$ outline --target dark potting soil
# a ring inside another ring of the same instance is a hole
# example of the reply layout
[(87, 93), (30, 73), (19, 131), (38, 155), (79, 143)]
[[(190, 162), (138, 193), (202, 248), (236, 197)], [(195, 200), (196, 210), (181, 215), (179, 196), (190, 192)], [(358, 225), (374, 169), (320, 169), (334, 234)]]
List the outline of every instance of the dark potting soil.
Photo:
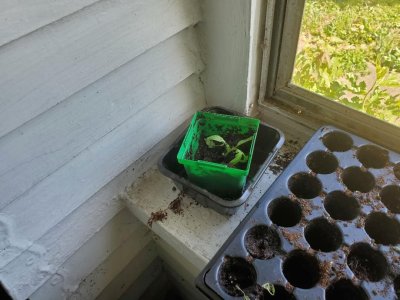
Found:
[(285, 152), (278, 154), (274, 161), (272, 163), (269, 167), (269, 168), (274, 175), (277, 175), (281, 173), (289, 164), (293, 159), (298, 152), (299, 150), (299, 145), (298, 141), (294, 140), (288, 140), (287, 142), (288, 148)]
[(386, 150), (377, 146), (373, 145), (365, 145), (358, 148), (356, 155), (359, 161), (367, 168), (382, 168), (386, 166), (388, 164), (389, 160), (389, 152)]
[(359, 279), (364, 280), (370, 280), (370, 276), (374, 280), (377, 275), (373, 268), (372, 269), (366, 260), (361, 260), (360, 258), (356, 257), (352, 258), (352, 257), (348, 259), (348, 264), (350, 268), (350, 269), (354, 270), (354, 272)]
[(269, 168), (275, 176), (276, 175), (280, 174), (289, 164), (293, 159), (296, 153), (294, 152), (286, 152), (282, 154), (280, 154), (276, 157), (274, 161), (269, 167)]
[(400, 299), (400, 275), (396, 277), (394, 281), (394, 286), (397, 297), (399, 297)]
[(221, 268), (219, 275), (219, 280), (221, 284), (231, 296), (241, 296), (243, 295), (237, 287), (238, 286), (243, 290), (254, 286), (256, 282), (256, 273), (253, 267), (244, 258), (225, 257), (224, 262)]
[(359, 280), (366, 280), (375, 282), (383, 279), (389, 270), (389, 266), (386, 259), (379, 251), (372, 248), (369, 244), (363, 243), (359, 243), (352, 246), (350, 253), (347, 258), (347, 263), (350, 268)]
[(273, 257), (279, 250), (280, 246), (280, 240), (279, 236), (276, 231), (264, 225), (260, 225), (252, 228), (246, 235), (245, 240), (246, 247), (249, 252), (253, 257), (261, 259), (269, 259)]
[[(247, 162), (245, 163), (239, 163), (234, 166), (230, 166), (229, 163), (235, 157), (235, 153), (233, 151), (225, 156), (224, 154), (225, 150), (224, 146), (219, 147), (209, 148), (205, 142), (205, 138), (207, 138), (207, 136), (202, 135), (199, 142), (199, 147), (194, 157), (194, 160), (200, 160), (222, 164), (239, 169), (245, 170), (247, 166)], [(239, 133), (234, 131), (226, 133), (220, 136), (232, 147), (236, 146), (238, 142), (247, 138), (248, 138), (254, 134), (254, 131), (251, 130), (246, 133)], [(252, 141), (250, 141), (238, 147), (242, 151), (247, 155), (248, 155), (251, 147)]]

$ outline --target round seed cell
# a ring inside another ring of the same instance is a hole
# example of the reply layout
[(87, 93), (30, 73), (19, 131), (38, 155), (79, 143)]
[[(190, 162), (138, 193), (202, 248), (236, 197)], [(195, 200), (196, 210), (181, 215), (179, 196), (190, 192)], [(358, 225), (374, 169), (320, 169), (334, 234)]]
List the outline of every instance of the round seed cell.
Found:
[(298, 203), (286, 197), (275, 198), (269, 205), (268, 208), (268, 213), (269, 217), (273, 223), (279, 226), (284, 227), (290, 227), (294, 226), (299, 223), (302, 216), (302, 212), (301, 207)]
[(344, 152), (350, 150), (353, 145), (353, 141), (351, 137), (347, 134), (339, 131), (333, 131), (324, 135), (322, 139), (323, 144), (331, 151), (334, 152)]
[(305, 251), (296, 249), (289, 253), (286, 259), (283, 264), (283, 272), (285, 277), (293, 286), (298, 287), (304, 289), (309, 289), (315, 286), (320, 279), (321, 273), (318, 261), (313, 255), (309, 254)]
[(319, 179), (312, 175), (304, 172), (299, 173), (295, 174), (289, 178), (288, 185), (291, 192), (299, 198), (310, 199), (317, 197), (321, 193), (322, 189), (322, 185)]
[(329, 252), (337, 250), (341, 245), (343, 241), (343, 236), (340, 230), (337, 225), (331, 223), (323, 217), (321, 217), (312, 220), (305, 229), (305, 238), (310, 245), (312, 249), (319, 251), (325, 252)]
[(365, 229), (368, 235), (373, 239), (374, 239), (376, 243), (386, 245), (395, 245), (400, 243), (400, 223), (396, 219), (392, 218), (381, 212), (374, 212), (369, 214), (365, 222)]
[(387, 275), (389, 268), (388, 264), (385, 257), (382, 253), (378, 251), (373, 249), (369, 244), (365, 243), (357, 243), (352, 246), (349, 254), (347, 258), (347, 263), (349, 267), (353, 272), (357, 278), (361, 280), (365, 280), (375, 282), (379, 281)]
[(368, 297), (365, 291), (359, 286), (354, 285), (352, 281), (348, 279), (339, 279), (339, 280), (335, 282), (328, 287), (326, 291), (326, 300), (346, 299), (350, 300), (366, 300), (369, 298)]
[(361, 168), (354, 166), (345, 169), (342, 173), (342, 180), (349, 190), (353, 191), (358, 191), (363, 193), (367, 193), (373, 189), (375, 185), (375, 181), (374, 177), (370, 172), (362, 170)]
[(400, 180), (400, 162), (396, 164), (393, 168), (393, 172), (396, 178)]
[(345, 221), (349, 221), (355, 219), (359, 215), (360, 211), (360, 205), (357, 200), (353, 197), (348, 195), (342, 191), (334, 191), (329, 193), (326, 197), (324, 201), (324, 206), (326, 210), (333, 219)]
[(260, 259), (268, 259), (272, 258), (279, 249), (281, 244), (280, 238), (276, 230), (265, 225), (257, 225), (248, 230), (245, 236), (245, 246), (249, 253), (254, 257)]
[(256, 272), (253, 266), (249, 263), (243, 258), (239, 257), (233, 257), (225, 256), (224, 261), (219, 270), (218, 278), (221, 285), (225, 292), (232, 296), (242, 296), (241, 291), (236, 287), (238, 286), (242, 290), (250, 287), (256, 285)]
[(396, 185), (388, 185), (383, 188), (380, 193), (380, 198), (381, 200), (384, 204), (392, 213), (396, 213), (396, 214), (400, 213), (400, 187)]
[(339, 164), (337, 158), (331, 153), (324, 151), (316, 151), (311, 153), (307, 156), (306, 161), (307, 165), (313, 172), (321, 174), (329, 174), (334, 172), (337, 168)]
[(356, 155), (359, 161), (367, 168), (376, 168), (374, 169), (384, 168), (389, 162), (389, 154), (387, 150), (374, 145), (365, 145), (363, 146), (362, 146), (357, 150)]

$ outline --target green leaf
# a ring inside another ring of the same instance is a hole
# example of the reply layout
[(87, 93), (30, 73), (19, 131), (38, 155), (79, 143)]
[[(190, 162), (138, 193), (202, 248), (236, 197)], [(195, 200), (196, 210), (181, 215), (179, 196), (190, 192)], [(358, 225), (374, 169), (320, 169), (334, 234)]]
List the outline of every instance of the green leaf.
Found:
[(365, 91), (367, 86), (365, 81), (361, 81), (359, 85), (360, 89)]
[(324, 81), (326, 86), (329, 88), (331, 83), (329, 75), (326, 71), (323, 71), (321, 75)]
[(261, 286), (263, 287), (263, 288), (268, 291), (271, 296), (274, 296), (275, 294), (275, 288), (273, 284), (268, 282), (267, 282)]
[(400, 76), (396, 76), (396, 74), (392, 73), (391, 72), (388, 76), (381, 81), (380, 82), (381, 86), (390, 87), (396, 87), (394, 88), (400, 87)]
[(236, 148), (237, 148), (246, 143), (253, 140), (253, 136), (250, 136), (250, 137), (239, 141), (235, 147)]
[(376, 64), (376, 72), (377, 80), (381, 80), (382, 79), (388, 74), (389, 70), (387, 67), (382, 67), (378, 64)]
[(236, 284), (235, 287), (237, 289), (243, 294), (243, 299), (246, 300), (251, 300), (249, 296), (247, 296), (243, 290), (239, 287), (240, 286)]
[(239, 163), (244, 163), (248, 161), (248, 156), (244, 154), (244, 152), (239, 149), (235, 149), (235, 156), (229, 163), (230, 166), (234, 166)]
[(225, 146), (227, 145), (226, 141), (220, 136), (218, 135), (213, 135), (206, 138), (205, 137), (205, 142), (208, 147), (211, 148)]

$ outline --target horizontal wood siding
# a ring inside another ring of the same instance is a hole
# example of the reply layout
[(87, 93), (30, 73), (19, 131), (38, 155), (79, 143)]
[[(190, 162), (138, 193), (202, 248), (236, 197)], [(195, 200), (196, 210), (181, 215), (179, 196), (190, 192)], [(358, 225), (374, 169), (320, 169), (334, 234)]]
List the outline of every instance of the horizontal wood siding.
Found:
[(27, 1), (7, 0), (1, 0), (0, 21), (0, 46), (27, 34), (39, 28), (68, 15), (80, 10), (84, 7), (94, 3), (100, 0), (31, 0)]
[[(143, 110), (85, 150), (64, 166), (42, 181), (22, 196), (3, 209), (1, 215), (12, 219), (14, 225), (13, 232), (18, 239), (23, 240), (20, 245), (12, 244), (1, 253), (1, 263), (3, 267), (30, 246), (47, 231), (53, 227), (74, 210), (84, 203), (88, 198), (150, 148), (164, 136), (186, 119), (196, 110), (201, 108), (204, 104), (201, 87), (197, 77), (190, 77), (155, 101)], [(185, 99), (192, 99), (192, 101), (182, 101)], [(29, 206), (33, 209), (25, 209)]]
[(0, 208), (2, 208), (70, 160), (83, 150), (144, 108), (153, 100), (190, 75), (201, 70), (201, 62), (190, 49), (195, 41), (192, 30), (187, 30), (174, 36), (101, 79), (65, 100), (60, 104), (21, 127), (0, 140), (0, 153), (6, 154), (0, 157)]
[[(22, 196), (11, 203), (2, 210), (2, 214), (13, 220), (14, 225), (13, 232), (19, 237), (30, 244), (59, 222), (114, 177), (142, 155), (158, 141), (192, 114), (195, 110), (200, 108), (204, 103), (200, 93), (200, 84), (197, 77), (191, 77), (160, 97), (147, 107), (123, 124), (83, 151), (79, 155), (39, 183)], [(2, 258), (2, 264), (6, 263), (16, 255), (15, 250)], [(181, 101), (184, 99), (193, 99), (196, 101)], [(25, 209), (29, 206), (33, 209)]]
[(130, 300), (143, 299), (141, 297), (149, 286), (162, 274), (162, 263), (158, 257), (149, 264), (148, 254), (145, 252), (145, 248), (141, 253), (132, 259), (130, 263), (126, 265), (125, 269), (120, 272), (113, 280), (110, 284), (106, 286), (99, 296), (96, 297), (96, 300), (105, 300), (116, 299), (121, 300), (125, 299)]
[[(169, 283), (163, 270), (163, 267), (159, 258), (157, 260), (153, 261), (151, 265), (134, 281), (134, 283), (129, 286), (120, 297), (119, 300), (138, 300), (136, 299), (145, 300), (153, 300), (158, 298), (152, 297), (146, 297), (146, 294), (150, 288), (155, 292), (153, 286), (156, 286), (158, 291), (164, 287)], [(110, 294), (103, 292), (98, 298), (97, 300), (107, 300), (112, 299), (112, 295), (111, 297)]]
[[(34, 294), (29, 297), (32, 300), (36, 299), (40, 300), (65, 299), (76, 297), (76, 299), (94, 299), (111, 281), (131, 260), (137, 256), (138, 260), (144, 262), (144, 270), (156, 257), (155, 246), (150, 232), (140, 223), (136, 223), (128, 211), (124, 210), (99, 231), (100, 232), (85, 244), (57, 270), (56, 274), (42, 285)], [(139, 256), (144, 252), (146, 256)], [(109, 239), (113, 239), (112, 243)]]
[[(204, 92), (199, 76), (204, 67), (199, 55), (196, 31), (193, 27), (201, 18), (198, 0), (102, 0), (68, 1), (32, 0), (29, 5), (19, 1), (6, 1), (6, 11), (0, 12), (0, 23), (5, 29), (0, 36), (0, 175), (0, 242), (0, 279), (17, 299), (60, 299), (77, 296), (86, 299), (112, 294), (122, 281), (129, 287), (140, 275), (153, 261), (156, 254), (147, 256), (145, 249), (151, 252), (150, 237), (143, 239), (146, 229), (124, 211), (120, 202), (114, 198), (161, 155), (151, 149), (199, 109), (205, 106)], [(27, 23), (14, 25), (2, 17), (14, 18), (18, 13)], [(138, 273), (134, 276), (126, 269), (128, 265), (138, 267)], [(171, 139), (162, 141), (164, 149), (171, 143)], [(124, 281), (124, 274), (131, 274), (132, 280)]]
[(62, 20), (15, 41), (0, 48), (0, 134), (2, 136), (70, 96), (74, 93), (104, 76), (110, 72), (126, 63), (135, 57), (185, 28), (199, 21), (200, 15), (198, 7), (195, 0), (160, 1), (156, 0), (139, 1), (125, 0), (102, 0)]
[[(2, 269), (7, 270), (7, 276), (3, 277), (4, 283), (8, 286), (12, 286), (17, 295), (24, 296), (31, 294), (49, 279), (56, 275), (58, 268), (94, 235), (98, 234), (99, 229), (113, 218), (124, 206), (124, 205), (114, 197), (132, 183), (144, 172), (156, 163), (162, 151), (166, 151), (171, 144), (182, 131), (185, 127), (181, 126), (165, 138), (143, 156), (132, 164), (88, 200), (40, 238), (29, 248), (18, 256)], [(52, 266), (45, 273), (41, 271), (43, 266)], [(46, 251), (40, 251), (40, 249), (46, 249)]]

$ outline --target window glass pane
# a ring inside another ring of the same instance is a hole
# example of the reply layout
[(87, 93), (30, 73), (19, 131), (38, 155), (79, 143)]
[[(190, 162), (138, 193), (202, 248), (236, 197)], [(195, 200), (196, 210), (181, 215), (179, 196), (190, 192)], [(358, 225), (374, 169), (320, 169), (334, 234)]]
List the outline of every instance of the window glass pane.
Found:
[(400, 0), (306, 0), (292, 83), (348, 106), (394, 124), (400, 127)]

